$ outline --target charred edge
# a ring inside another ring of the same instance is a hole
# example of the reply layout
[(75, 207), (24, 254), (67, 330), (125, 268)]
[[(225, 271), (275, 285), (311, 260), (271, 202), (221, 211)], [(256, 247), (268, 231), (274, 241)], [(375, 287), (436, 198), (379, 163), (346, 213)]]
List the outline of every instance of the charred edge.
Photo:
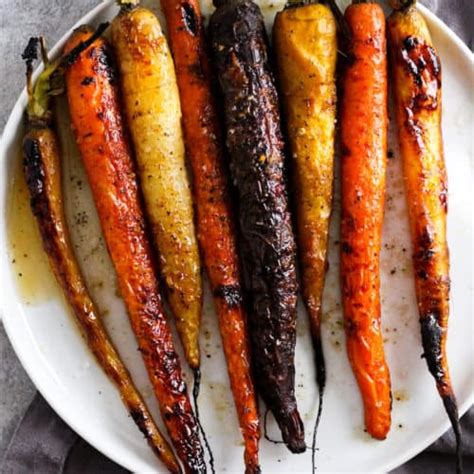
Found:
[(152, 433), (149, 427), (149, 419), (142, 410), (136, 408), (130, 410), (129, 413), (131, 417), (142, 433), (147, 441), (152, 442)]
[(37, 37), (31, 37), (29, 40), (27, 45), (21, 56), (22, 60), (26, 61), (28, 66), (32, 66), (31, 65), (38, 57), (38, 50), (39, 38)]
[(194, 377), (193, 392), (193, 396), (194, 408), (196, 416), (196, 420), (209, 456), (209, 462), (211, 469), (211, 473), (215, 474), (214, 457), (209, 443), (207, 437), (200, 420), (198, 401), (199, 394), (200, 388), (201, 377), (201, 373), (199, 369), (194, 369), (193, 373)]
[(95, 63), (93, 69), (95, 73), (105, 76), (112, 85), (117, 83), (117, 79), (116, 66), (115, 59), (110, 48), (105, 43), (100, 46), (91, 49), (88, 54), (91, 59), (95, 59)]
[(289, 410), (284, 413), (280, 413), (276, 418), (278, 424), (282, 433), (283, 440), (288, 448), (293, 453), (301, 453), (305, 452), (306, 448), (304, 437), (304, 426), (296, 407), (291, 410)]
[[(418, 57), (416, 62), (414, 57), (407, 65), (409, 72), (413, 74), (418, 85), (421, 85), (421, 72), (428, 67), (430, 67), (431, 71), (436, 78), (439, 78), (441, 71), (439, 60), (436, 53), (432, 47), (423, 42), (423, 44), (417, 37), (409, 36), (402, 41), (402, 54), (404, 59), (413, 51)], [(429, 61), (428, 65), (427, 59)]]
[(459, 418), (457, 403), (453, 393), (442, 396), (443, 403), (449, 419), (450, 420), (455, 437), (456, 443), (456, 471), (458, 474), (462, 474), (463, 470), (462, 461), (462, 436)]
[(406, 11), (414, 6), (416, 2), (416, 0), (391, 0), (389, 3), (395, 11)]
[(445, 380), (445, 372), (442, 363), (442, 339), (444, 331), (439, 322), (439, 312), (435, 310), (432, 310), (420, 318), (422, 342), (424, 352), (424, 356), (427, 362), (428, 368), (430, 372), (435, 379), (437, 384), (443, 384)]
[(418, 45), (418, 38), (410, 36), (404, 39), (402, 43), (403, 46), (402, 51), (402, 57), (404, 61), (407, 70), (413, 77), (417, 85), (420, 86), (422, 85), (422, 78), (418, 66), (414, 60), (410, 59), (409, 55)]
[[(438, 101), (437, 92), (441, 85), (441, 68), (438, 56), (433, 48), (418, 38), (413, 36), (408, 36), (402, 41), (401, 58), (406, 70), (412, 77), (417, 88), (411, 100), (411, 108), (416, 112), (422, 109), (431, 110), (435, 110), (438, 106)], [(436, 88), (430, 86), (435, 83)]]
[(86, 86), (90, 85), (91, 84), (95, 83), (95, 81), (94, 77), (88, 76), (87, 76), (81, 81), (81, 85)]
[(342, 252), (348, 255), (352, 254), (353, 253), (353, 249), (351, 245), (346, 242), (343, 242), (341, 246), (341, 248)]
[(351, 156), (352, 153), (350, 148), (347, 145), (343, 144), (341, 146), (341, 156), (344, 158)]
[(32, 211), (35, 217), (42, 220), (50, 214), (49, 204), (46, 196), (45, 171), (43, 166), (39, 142), (37, 139), (26, 137), (23, 144), (24, 159), (23, 163), (26, 180), (30, 195), (30, 203)]
[(51, 211), (50, 202), (47, 194), (46, 179), (46, 175), (42, 159), (40, 142), (35, 138), (31, 138), (27, 136), (23, 143), (23, 150), (24, 156), (23, 165), (25, 177), (30, 196), (30, 205), (39, 227), (42, 238), (43, 246), (49, 257), (54, 261), (57, 268), (59, 269), (61, 262), (61, 255), (57, 245), (57, 239), (56, 228)]
[[(188, 472), (198, 474), (206, 472), (206, 466), (204, 461), (202, 449), (199, 438), (199, 427), (194, 423), (195, 419), (194, 414), (189, 414), (180, 401), (172, 404), (170, 411), (164, 413), (163, 417), (168, 422), (176, 417), (176, 422), (180, 424), (178, 436), (180, 440), (176, 440), (176, 448), (179, 456), (185, 465), (185, 471)], [(178, 420), (183, 420), (187, 420), (186, 424), (182, 425)], [(192, 426), (189, 417), (192, 416)]]
[(138, 8), (139, 4), (139, 2), (133, 3), (135, 2), (123, 2), (119, 1), (120, 7), (119, 15), (123, 15), (128, 13)]
[(259, 465), (251, 465), (245, 467), (245, 474), (260, 474), (262, 473), (261, 468)]
[(66, 68), (72, 65), (78, 58), (82, 52), (88, 48), (98, 39), (108, 26), (110, 24), (107, 22), (100, 24), (96, 31), (86, 40), (80, 43), (76, 46), (66, 55), (62, 58), (61, 62), (61, 66)]
[(417, 242), (418, 252), (416, 252), (414, 256), (416, 273), (418, 277), (424, 280), (428, 278), (431, 261), (435, 253), (433, 249), (433, 238), (428, 228), (424, 230), (419, 237)]
[(199, 32), (200, 20), (195, 10), (192, 5), (188, 3), (184, 3), (182, 7), (181, 6), (181, 11), (183, 22), (188, 32), (194, 36), (197, 36)]
[(418, 42), (418, 40), (417, 38), (412, 36), (407, 36), (403, 41), (403, 46), (406, 51), (409, 51), (413, 49), (417, 46)]
[(215, 297), (221, 298), (224, 300), (228, 307), (232, 308), (242, 303), (242, 294), (241, 289), (239, 285), (220, 285), (215, 289), (213, 293)]

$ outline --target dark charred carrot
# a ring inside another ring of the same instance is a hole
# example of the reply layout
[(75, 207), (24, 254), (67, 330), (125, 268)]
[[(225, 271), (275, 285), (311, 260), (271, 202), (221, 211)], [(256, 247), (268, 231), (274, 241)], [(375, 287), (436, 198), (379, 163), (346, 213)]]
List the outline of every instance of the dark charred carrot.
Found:
[[(99, 38), (84, 52), (67, 72), (66, 81), (71, 118), (78, 146), (82, 156), (91, 187), (108, 250), (116, 271), (120, 290), (125, 302), (133, 329), (158, 401), (163, 418), (174, 446), (186, 472), (191, 473), (201, 473), (206, 471), (198, 428), (186, 390), (179, 360), (173, 344), (171, 332), (164, 313), (149, 242), (145, 230), (145, 222), (138, 189), (136, 173), (120, 112), (116, 76), (109, 47), (105, 40)], [(89, 28), (83, 27), (76, 31), (65, 47), (67, 52), (89, 35)]]
[(433, 376), (454, 431), (457, 443), (457, 470), (462, 473), (461, 434), (457, 405), (450, 377), (446, 349), (449, 312), (449, 253), (446, 236), (447, 190), (446, 168), (443, 151), (441, 124), (441, 65), (425, 21), (416, 8), (414, 1), (392, 2), (399, 10), (393, 12), (388, 21), (388, 33), (391, 68), (393, 75), (396, 118), (404, 172), (407, 202), (410, 216), (416, 289), (424, 354), (430, 372)]
[(341, 123), (342, 155), (342, 211), (341, 234), (341, 264), (342, 292), (348, 355), (360, 389), (364, 406), (366, 429), (376, 439), (384, 439), (389, 431), (391, 422), (391, 395), (389, 371), (385, 360), (381, 327), (380, 282), (380, 257), (384, 202), (387, 146), (387, 72), (385, 30), (385, 17), (380, 6), (373, 3), (357, 3), (348, 7), (345, 16), (351, 37), (349, 48), (349, 60), (342, 79)]
[[(27, 63), (27, 73), (29, 100), (26, 118), (26, 134), (23, 141), (24, 171), (31, 199), (31, 207), (39, 228), (45, 250), (48, 255), (53, 272), (62, 289), (91, 350), (101, 367), (117, 388), (124, 403), (132, 418), (146, 438), (150, 446), (171, 472), (176, 473), (182, 472), (171, 448), (156, 426), (150, 413), (140, 394), (135, 387), (129, 373), (116, 350), (103, 324), (99, 313), (90, 295), (75, 256), (69, 234), (68, 226), (64, 211), (61, 181), (61, 159), (58, 141), (55, 133), (51, 126), (51, 113), (49, 109), (49, 96), (52, 83), (51, 78), (60, 68), (60, 61), (50, 65), (42, 42), (42, 46), (45, 69), (39, 77), (35, 88), (31, 83), (32, 61), (36, 58), (38, 38), (31, 38), (23, 56)], [(88, 46), (84, 43), (79, 45), (72, 55), (63, 58), (63, 62), (68, 62), (81, 50)]]
[(228, 366), (228, 371), (245, 446), (246, 473), (259, 472), (258, 447), (260, 435), (257, 402), (251, 375), (246, 323), (240, 280), (240, 273), (233, 220), (229, 198), (228, 181), (224, 164), (222, 136), (218, 121), (215, 102), (211, 90), (211, 78), (202, 18), (197, 0), (160, 0), (167, 22), (169, 38), (174, 60), (181, 102), (183, 130), (188, 160), (191, 164), (193, 179), (193, 190), (197, 214), (198, 239), (213, 293), (223, 344)]
[(303, 452), (305, 448), (303, 424), (297, 409), (294, 387), (294, 355), (296, 339), (296, 302), (297, 284), (295, 266), (295, 245), (288, 205), (284, 168), (283, 138), (281, 134), (278, 99), (267, 50), (267, 40), (262, 15), (256, 4), (248, 0), (218, 1), (210, 22), (212, 50), (223, 97), (227, 130), (227, 144), (231, 160), (231, 174), (237, 189), (240, 231), (240, 249), (242, 257), (243, 277), (246, 292), (249, 296), (249, 328), (252, 344), (252, 353), (257, 385), (266, 403), (273, 413), (288, 447), (292, 452)]
[(313, 433), (312, 454), (313, 471), (315, 467), (316, 439), (322, 412), (326, 375), (321, 329), (322, 300), (327, 264), (327, 253), (330, 217), (332, 205), (336, 103), (336, 85), (337, 31), (335, 18), (328, 6), (317, 3), (303, 3), (288, 3), (284, 10), (277, 13), (273, 27), (273, 37), (280, 89), (286, 121), (286, 128), (290, 145), (293, 173), (297, 238), (303, 298), (310, 321), (310, 328), (315, 356), (317, 382), (319, 390), (319, 404)]

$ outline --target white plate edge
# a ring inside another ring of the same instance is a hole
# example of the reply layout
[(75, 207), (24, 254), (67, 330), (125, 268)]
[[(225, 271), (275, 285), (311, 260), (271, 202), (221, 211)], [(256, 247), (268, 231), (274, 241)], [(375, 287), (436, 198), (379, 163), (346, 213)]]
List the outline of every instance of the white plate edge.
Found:
[[(100, 441), (94, 442), (97, 438), (91, 433), (83, 431), (70, 416), (68, 412), (59, 401), (56, 405), (54, 395), (49, 396), (46, 385), (36, 376), (34, 371), (30, 371), (24, 362), (27, 358), (26, 354), (11, 335), (15, 332), (13, 318), (10, 320), (3, 315), (15, 313), (14, 304), (6, 297), (4, 302), (0, 300), (0, 319), (3, 323), (5, 331), (20, 362), (37, 389), (61, 419), (79, 435), (101, 453), (128, 470), (134, 472), (134, 467), (128, 463), (126, 458), (112, 448), (102, 445)], [(421, 452), (450, 428), (450, 421), (446, 418), (442, 426), (412, 448), (402, 455), (384, 465), (380, 472), (387, 472), (401, 465)], [(443, 21), (421, 4), (417, 4), (418, 9), (428, 21), (432, 23), (452, 40), (461, 52), (464, 59), (474, 68), (474, 55), (456, 33), (449, 28)], [(0, 157), (5, 157), (6, 151), (6, 142), (11, 140), (15, 133), (10, 123), (16, 121), (16, 117), (22, 114), (27, 102), (26, 86), (22, 91), (12, 110), (6, 123), (0, 141)], [(51, 50), (51, 56), (56, 56), (69, 37), (72, 30), (84, 23), (88, 23), (102, 11), (115, 3), (113, 0), (104, 0), (80, 19), (61, 37)], [(6, 226), (3, 217), (7, 213), (5, 208), (0, 219), (2, 226), (0, 232), (0, 246), (2, 253), (0, 262), (2, 268), (8, 265)], [(459, 405), (459, 414), (460, 418), (474, 403), (474, 389), (463, 403)], [(0, 172), (0, 189), (4, 187), (5, 176)], [(35, 72), (35, 78), (41, 69), (39, 67)], [(0, 283), (3, 279), (3, 273), (0, 273)], [(9, 184), (5, 184), (6, 190)]]

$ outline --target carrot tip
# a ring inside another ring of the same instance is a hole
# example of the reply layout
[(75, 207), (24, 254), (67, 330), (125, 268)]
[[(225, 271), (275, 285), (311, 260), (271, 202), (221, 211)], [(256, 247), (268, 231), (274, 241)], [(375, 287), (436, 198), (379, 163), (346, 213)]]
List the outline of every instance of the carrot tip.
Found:
[(302, 421), (296, 408), (296, 406), (292, 411), (285, 413), (278, 417), (277, 421), (282, 433), (283, 440), (291, 452), (296, 453), (302, 453), (306, 450), (306, 446), (304, 438), (304, 429)]
[(451, 423), (455, 438), (456, 442), (456, 471), (458, 474), (462, 474), (463, 470), (462, 447), (462, 436), (459, 418), (457, 403), (454, 394), (450, 394), (442, 396), (443, 403), (449, 419)]
[(261, 469), (259, 465), (249, 465), (251, 466), (246, 466), (245, 470), (245, 474), (261, 474)]
[(194, 408), (196, 416), (196, 421), (202, 436), (205, 445), (209, 455), (209, 462), (211, 469), (211, 473), (215, 474), (215, 470), (214, 459), (212, 451), (205, 432), (200, 420), (199, 410), (198, 403), (198, 399), (200, 388), (201, 377), (201, 373), (199, 368), (195, 368), (193, 371), (194, 379), (193, 392), (193, 396)]

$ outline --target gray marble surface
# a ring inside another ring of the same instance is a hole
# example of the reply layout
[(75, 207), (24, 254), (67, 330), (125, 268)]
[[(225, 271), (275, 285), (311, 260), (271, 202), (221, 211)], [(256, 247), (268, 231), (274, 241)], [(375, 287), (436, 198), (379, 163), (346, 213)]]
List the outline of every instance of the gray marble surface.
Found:
[[(54, 44), (72, 24), (99, 2), (98, 0), (83, 0), (74, 2), (66, 0), (0, 0), (0, 130), (2, 130), (19, 93), (24, 85), (24, 67), (20, 55), (29, 37), (40, 33), (46, 36), (50, 44)], [(1, 459), (16, 426), (34, 394), (35, 389), (16, 357), (0, 322), (0, 459)], [(466, 15), (452, 22), (449, 26), (461, 35), (468, 44), (472, 47), (472, 35), (466, 38), (466, 31), (470, 31), (463, 22), (469, 23), (470, 15)], [(424, 0), (423, 2), (435, 12), (441, 0)], [(449, 0), (454, 9), (466, 5), (465, 0)]]
[[(20, 56), (30, 36), (41, 34), (45, 35), (50, 45), (54, 44), (71, 26), (94, 6), (98, 4), (99, 0), (83, 0), (75, 2), (68, 0), (0, 0), (0, 131), (4, 127), (10, 112), (19, 94), (24, 86), (24, 65)], [(0, 322), (0, 459), (2, 458), (12, 434), (35, 392), (35, 388), (20, 364), (5, 334), (3, 327)]]

